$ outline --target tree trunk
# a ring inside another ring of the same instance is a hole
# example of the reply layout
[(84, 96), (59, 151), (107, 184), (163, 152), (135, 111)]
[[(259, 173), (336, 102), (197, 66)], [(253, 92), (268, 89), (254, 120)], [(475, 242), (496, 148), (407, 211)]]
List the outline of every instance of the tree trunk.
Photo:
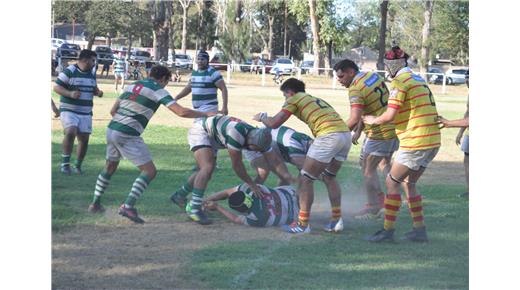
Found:
[(154, 3), (154, 11), (152, 15), (153, 26), (154, 46), (154, 54), (155, 60), (161, 60), (166, 61), (168, 57), (169, 33), (169, 23), (171, 19), (172, 11), (172, 2), (162, 1), (156, 1)]
[(179, 0), (183, 10), (182, 25), (182, 31), (181, 48), (181, 52), (186, 55), (187, 39), (187, 18), (188, 10), (191, 0)]
[(128, 43), (128, 48), (126, 58), (128, 61), (130, 58), (132, 45), (133, 39), (132, 34), (133, 33), (129, 32)]
[(269, 27), (269, 32), (268, 47), (269, 60), (274, 60), (273, 46), (274, 30), (273, 25), (274, 27), (274, 16), (270, 16), (268, 17)]
[[(327, 56), (325, 59), (325, 68), (332, 68), (332, 58), (333, 46), (333, 42), (331, 39), (327, 44)], [(332, 70), (327, 70), (327, 74), (331, 77), (333, 76), (333, 74)]]
[(94, 35), (92, 36), (91, 36), (88, 38), (87, 49), (91, 50), (95, 39), (95, 35)]
[(388, 6), (388, 0), (384, 0), (380, 5), (381, 21), (379, 32), (379, 40), (378, 42), (379, 52), (377, 64), (377, 69), (380, 70), (384, 70), (384, 65), (383, 60), (385, 51), (386, 39), (387, 22)]
[(314, 64), (314, 68), (318, 73), (319, 74), (323, 73), (318, 70), (320, 66), (323, 62), (323, 57), (320, 53), (320, 40), (319, 33), (320, 31), (319, 24), (316, 13), (316, 0), (309, 0), (309, 14), (311, 22), (311, 28), (313, 36), (313, 46)]
[(431, 29), (431, 22), (433, 10), (433, 0), (429, 1), (429, 0), (425, 2), (424, 21), (422, 32), (421, 55), (419, 62), (419, 66), (421, 74), (426, 73), (427, 69), (427, 65), (429, 56), (430, 46), (429, 38)]
[(288, 55), (287, 50), (287, 26), (288, 8), (287, 2), (288, 1), (284, 0), (284, 56), (286, 56)]

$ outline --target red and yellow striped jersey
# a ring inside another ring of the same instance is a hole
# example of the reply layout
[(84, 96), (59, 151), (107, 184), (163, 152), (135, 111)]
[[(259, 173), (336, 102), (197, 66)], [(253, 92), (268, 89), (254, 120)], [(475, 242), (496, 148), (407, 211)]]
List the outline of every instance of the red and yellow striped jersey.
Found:
[(349, 130), (345, 123), (335, 109), (322, 99), (314, 97), (304, 92), (299, 92), (292, 96), (287, 98), (285, 103), (281, 109), (289, 114), (293, 114), (308, 125), (315, 137), (336, 132), (349, 132)]
[(433, 95), (425, 81), (420, 76), (415, 74), (409, 69), (404, 69), (394, 78), (390, 85), (390, 96), (388, 102), (388, 107), (399, 110), (394, 120), (396, 133), (400, 141), (400, 150), (422, 150), (440, 147), (441, 143), (441, 136), (439, 127), (435, 120), (438, 115)]
[[(376, 73), (370, 72), (358, 72), (349, 88), (349, 98), (351, 107), (363, 109), (363, 115), (369, 115), (380, 116), (386, 111), (389, 93), (383, 78)], [(367, 137), (374, 140), (387, 140), (396, 138), (395, 128), (394, 124), (373, 125), (365, 124), (364, 131)]]

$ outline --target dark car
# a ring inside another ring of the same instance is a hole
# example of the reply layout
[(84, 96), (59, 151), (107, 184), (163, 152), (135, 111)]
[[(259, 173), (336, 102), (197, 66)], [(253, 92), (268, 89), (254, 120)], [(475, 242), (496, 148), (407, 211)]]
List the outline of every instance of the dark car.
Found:
[(81, 49), (79, 45), (70, 43), (63, 43), (57, 50), (56, 56), (57, 58), (66, 59), (78, 59)]
[(301, 71), (302, 74), (309, 73), (310, 73), (314, 66), (314, 61), (303, 61), (300, 67)]
[(97, 55), (97, 60), (99, 64), (112, 64), (114, 57), (113, 52), (111, 48), (107, 46), (97, 46), (95, 50), (95, 51)]
[(442, 83), (444, 73), (441, 68), (433, 67), (431, 67), (427, 69), (427, 73), (426, 77), (428, 82), (431, 83), (436, 83), (434, 84)]
[[(252, 70), (255, 72), (260, 73), (262, 72), (262, 66), (266, 66), (270, 64), (271, 63), (267, 60), (259, 58), (259, 59), (256, 60), (256, 67), (255, 65), (252, 69), (251, 66), (253, 65), (253, 60), (249, 59), (245, 61), (244, 65), (240, 66), (240, 70), (243, 72), (249, 72)], [(270, 70), (270, 67), (266, 67), (266, 72), (267, 74)]]

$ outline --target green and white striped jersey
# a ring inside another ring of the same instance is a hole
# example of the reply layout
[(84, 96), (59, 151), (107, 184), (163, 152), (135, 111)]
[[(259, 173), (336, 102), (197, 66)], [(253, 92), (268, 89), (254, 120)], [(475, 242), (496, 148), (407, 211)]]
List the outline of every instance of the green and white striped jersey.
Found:
[(124, 73), (126, 70), (126, 62), (124, 58), (116, 58), (113, 60), (114, 66), (114, 73)]
[[(282, 157), (285, 162), (290, 163), (291, 156), (305, 156), (311, 144), (313, 139), (307, 135), (296, 131), (291, 128), (284, 126), (280, 126), (279, 128), (271, 130), (272, 142), (272, 147), (280, 153)], [(261, 152), (257, 152), (248, 150), (244, 150), (243, 152), (246, 159), (250, 161), (258, 158), (262, 156)]]
[(218, 115), (203, 119), (203, 127), (210, 137), (214, 139), (218, 145), (224, 148), (240, 151), (246, 146), (247, 134), (252, 130), (256, 128), (248, 124), (237, 118), (223, 115)]
[(146, 127), (149, 121), (160, 105), (169, 106), (176, 103), (167, 90), (161, 87), (158, 83), (151, 79), (146, 79), (135, 82), (126, 87), (124, 93), (119, 97), (120, 101), (118, 110), (109, 124), (108, 127), (114, 130), (133, 136), (140, 136)]
[(269, 188), (263, 185), (258, 185), (264, 195), (265, 196), (261, 199), (255, 196), (248, 185), (244, 183), (238, 186), (236, 189), (242, 191), (251, 196), (253, 200), (253, 204), (249, 213), (247, 216), (241, 215), (242, 222), (246, 225), (257, 227), (275, 226), (292, 223), (294, 216), (299, 210), (296, 198), (296, 191), (294, 187), (290, 186), (281, 186), (273, 188)]
[(198, 111), (205, 112), (214, 112), (218, 111), (218, 104), (217, 91), (218, 89), (216, 85), (217, 82), (223, 79), (223, 78), (219, 71), (210, 66), (209, 65), (208, 69), (203, 71), (195, 70), (192, 71), (191, 83), (192, 93), (192, 104), (194, 109)]
[(75, 113), (81, 115), (92, 115), (93, 99), (95, 89), (97, 85), (95, 73), (94, 71), (82, 72), (76, 64), (68, 66), (63, 72), (61, 72), (58, 76), (55, 82), (57, 84), (68, 90), (79, 90), (81, 94), (79, 99), (74, 99), (64, 96), (60, 96), (60, 111), (62, 112), (66, 111)]

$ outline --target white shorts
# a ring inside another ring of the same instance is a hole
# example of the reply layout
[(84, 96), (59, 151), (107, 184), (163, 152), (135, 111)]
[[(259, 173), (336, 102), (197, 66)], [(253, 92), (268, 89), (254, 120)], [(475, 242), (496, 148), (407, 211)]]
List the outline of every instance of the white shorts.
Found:
[(465, 135), (463, 138), (463, 140), (461, 146), (461, 150), (467, 155), (469, 155), (469, 135)]
[(370, 155), (386, 157), (387, 156), (392, 156), (393, 153), (398, 150), (399, 146), (399, 142), (398, 138), (387, 140), (374, 140), (369, 138), (365, 138), (363, 145), (361, 149), (361, 156), (360, 154), (361, 159), (364, 159)]
[(122, 157), (132, 162), (136, 166), (141, 166), (153, 160), (147, 146), (141, 136), (132, 136), (107, 128), (106, 135), (107, 144), (106, 151), (106, 159), (110, 161), (119, 161)]
[(92, 131), (92, 116), (90, 115), (82, 115), (67, 111), (63, 111), (61, 112), (60, 113), (60, 118), (63, 128), (66, 129), (72, 127), (77, 127), (79, 132), (82, 133), (90, 134)]
[(192, 127), (188, 130), (188, 142), (191, 151), (195, 151), (200, 148), (206, 147), (213, 148), (214, 152), (217, 152), (217, 144), (209, 135), (204, 129), (202, 125), (202, 119), (196, 119), (193, 123)]
[(125, 77), (125, 73), (123, 72), (115, 72), (114, 75), (116, 79), (120, 78), (124, 79)]
[(308, 151), (306, 157), (309, 157), (323, 163), (329, 163), (333, 158), (340, 162), (345, 161), (348, 155), (350, 149), (351, 143), (351, 132), (338, 132), (328, 134), (315, 138)]
[(422, 150), (398, 150), (394, 162), (396, 162), (406, 166), (412, 170), (417, 171), (422, 167), (426, 168), (428, 164), (432, 161), (439, 151), (439, 147), (430, 149)]

